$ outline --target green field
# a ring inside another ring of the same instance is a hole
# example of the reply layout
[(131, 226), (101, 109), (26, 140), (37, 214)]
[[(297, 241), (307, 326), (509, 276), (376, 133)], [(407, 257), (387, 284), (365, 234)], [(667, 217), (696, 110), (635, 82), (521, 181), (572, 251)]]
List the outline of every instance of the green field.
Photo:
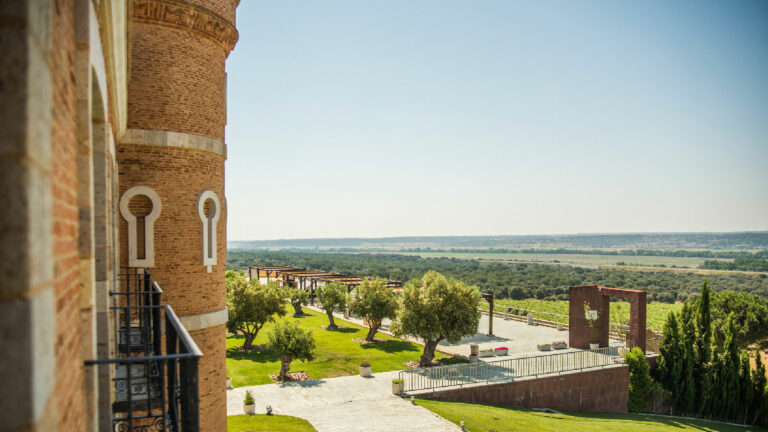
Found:
[[(558, 322), (568, 323), (569, 301), (552, 301), (531, 299), (525, 300), (498, 299), (494, 301), (494, 311), (506, 312), (508, 307), (513, 307), (512, 313), (516, 313), (515, 308), (525, 309), (542, 312), (544, 313), (539, 314), (533, 313), (537, 319), (541, 319)], [(646, 312), (647, 314), (647, 327), (657, 332), (661, 331), (667, 316), (670, 311), (678, 311), (682, 308), (682, 304), (654, 303), (647, 304)], [(610, 322), (627, 324), (629, 317), (629, 302), (612, 302)], [(481, 302), (481, 307), (487, 310), (488, 306), (487, 302)], [(549, 315), (548, 313), (560, 315), (566, 315), (566, 317)], [(517, 310), (518, 314), (525, 314), (521, 310)], [(623, 315), (619, 312), (623, 310)]]
[(258, 414), (256, 415), (245, 415), (231, 416), (227, 417), (227, 428), (228, 432), (255, 432), (259, 431), (282, 432), (316, 432), (316, 430), (310, 423), (303, 419), (290, 416)]
[[(463, 252), (459, 253), (449, 252), (393, 252), (400, 254), (418, 256), (426, 258), (446, 257), (455, 258), (525, 263), (566, 264), (589, 266), (615, 265), (619, 262), (623, 262), (628, 266), (650, 266), (665, 265), (666, 267), (695, 268), (704, 263), (705, 258), (685, 257), (639, 256), (580, 254), (546, 254), (524, 253), (505, 253)], [(733, 259), (722, 259), (727, 262)]]
[(422, 400), (417, 400), (417, 404), (426, 408), (456, 424), (465, 421), (466, 430), (472, 432), (502, 432), (523, 431), (560, 432), (565, 431), (574, 432), (609, 431), (636, 432), (697, 431), (747, 432), (765, 430), (761, 428), (740, 426), (694, 419), (638, 414), (567, 412), (560, 414), (539, 413), (531, 410), (476, 404)]
[[(316, 358), (311, 362), (294, 361), (291, 365), (291, 371), (305, 371), (314, 379), (359, 374), (359, 363), (366, 359), (372, 363), (372, 373), (405, 369), (404, 362), (419, 359), (424, 348), (414, 343), (394, 338), (379, 332), (375, 337), (384, 341), (363, 345), (352, 340), (366, 338), (367, 328), (336, 318), (336, 324), (343, 328), (333, 331), (324, 330), (320, 327), (328, 324), (327, 315), (305, 309), (306, 317), (295, 318), (290, 314), (277, 320), (282, 321), (296, 320), (304, 328), (310, 329), (314, 334), (316, 345)], [(232, 377), (234, 387), (273, 383), (268, 374), (278, 374), (280, 367), (280, 353), (271, 350), (244, 352), (235, 349), (243, 344), (243, 336), (228, 335), (227, 340), (227, 355), (226, 362), (228, 375)], [(275, 325), (269, 322), (259, 333), (253, 344), (267, 344), (268, 334)], [(446, 358), (442, 353), (436, 353), (436, 358)]]

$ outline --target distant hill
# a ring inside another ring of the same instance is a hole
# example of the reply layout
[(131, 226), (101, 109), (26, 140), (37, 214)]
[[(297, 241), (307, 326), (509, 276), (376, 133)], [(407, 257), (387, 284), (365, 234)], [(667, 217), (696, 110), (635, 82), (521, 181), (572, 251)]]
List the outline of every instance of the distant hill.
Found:
[(458, 236), (359, 238), (334, 238), (234, 241), (227, 242), (230, 249), (257, 249), (279, 250), (284, 249), (307, 250), (344, 250), (393, 251), (407, 249), (487, 249), (496, 248), (521, 249), (525, 248), (542, 249), (623, 249), (692, 250), (761, 250), (768, 249), (768, 231), (749, 232), (705, 233), (637, 233), (603, 234), (535, 235), (509, 236)]

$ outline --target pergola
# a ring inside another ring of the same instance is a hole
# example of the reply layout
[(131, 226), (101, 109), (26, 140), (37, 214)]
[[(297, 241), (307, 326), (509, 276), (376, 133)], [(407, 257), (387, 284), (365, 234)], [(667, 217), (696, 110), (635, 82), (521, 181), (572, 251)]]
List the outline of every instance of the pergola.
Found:
[[(315, 293), (315, 289), (320, 285), (330, 282), (339, 282), (345, 284), (349, 292), (362, 283), (364, 277), (352, 276), (336, 273), (292, 267), (280, 266), (252, 266), (248, 268), (251, 280), (260, 280), (265, 277), (267, 282), (271, 280), (279, 280), (282, 284), (305, 290), (310, 292), (310, 298), (314, 301)], [(400, 281), (388, 280), (386, 286), (391, 289), (402, 289), (403, 285)]]

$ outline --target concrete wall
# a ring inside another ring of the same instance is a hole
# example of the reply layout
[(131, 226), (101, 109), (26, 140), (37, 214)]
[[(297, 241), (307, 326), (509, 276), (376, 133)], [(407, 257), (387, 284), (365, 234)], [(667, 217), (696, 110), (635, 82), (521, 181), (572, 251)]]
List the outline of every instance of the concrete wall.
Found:
[(422, 398), (435, 400), (512, 406), (527, 408), (548, 408), (567, 411), (626, 412), (629, 395), (629, 368), (624, 364), (598, 369), (540, 378), (522, 379), (514, 382), (491, 385), (483, 385), (438, 391), (428, 394), (419, 395)]

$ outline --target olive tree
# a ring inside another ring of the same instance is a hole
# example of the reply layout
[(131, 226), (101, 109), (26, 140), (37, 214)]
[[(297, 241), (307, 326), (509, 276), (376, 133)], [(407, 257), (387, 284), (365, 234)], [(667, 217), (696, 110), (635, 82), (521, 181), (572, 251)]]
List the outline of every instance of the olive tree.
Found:
[(228, 310), (228, 316), (227, 329), (232, 333), (245, 335), (243, 349), (251, 349), (254, 340), (259, 332), (267, 322), (274, 321), (275, 315), (282, 316), (286, 314), (284, 307), (285, 303), (282, 291), (277, 282), (271, 282), (267, 284), (259, 284), (255, 281), (248, 281), (243, 274), (236, 274), (226, 279), (226, 302)]
[(347, 291), (347, 286), (339, 282), (330, 282), (316, 289), (318, 297), (323, 309), (326, 313), (329, 319), (329, 325), (327, 328), (332, 330), (338, 328), (335, 324), (333, 314), (334, 310), (341, 310), (346, 307)]
[(298, 317), (303, 315), (302, 305), (307, 305), (309, 297), (308, 292), (305, 290), (297, 288), (288, 287), (286, 290), (286, 295), (289, 301), (294, 309), (294, 317)]
[(314, 358), (315, 342), (312, 332), (306, 329), (302, 329), (296, 322), (291, 322), (284, 324), (276, 323), (273, 330), (268, 336), (269, 340), (268, 347), (280, 353), (281, 357), (281, 365), (278, 377), (278, 381), (285, 381), (289, 370), (291, 362), (295, 359), (306, 361), (312, 361)]
[(391, 290), (387, 288), (387, 280), (378, 278), (365, 278), (361, 283), (353, 292), (350, 299), (350, 310), (357, 315), (365, 318), (365, 322), (369, 327), (369, 331), (365, 339), (372, 342), (376, 333), (381, 326), (381, 323), (384, 318), (394, 318), (397, 310), (397, 299), (395, 293)]
[(412, 336), (422, 339), (424, 343), (424, 350), (419, 363), (421, 367), (430, 365), (434, 357), (434, 352), (439, 342), (445, 340), (451, 343), (458, 343), (462, 337), (476, 335), (480, 318), (479, 304), (481, 296), (477, 287), (469, 286), (453, 278), (447, 278), (434, 271), (429, 271), (419, 280), (415, 279), (410, 281), (405, 285), (401, 304), (397, 316), (390, 329), (398, 336)]

